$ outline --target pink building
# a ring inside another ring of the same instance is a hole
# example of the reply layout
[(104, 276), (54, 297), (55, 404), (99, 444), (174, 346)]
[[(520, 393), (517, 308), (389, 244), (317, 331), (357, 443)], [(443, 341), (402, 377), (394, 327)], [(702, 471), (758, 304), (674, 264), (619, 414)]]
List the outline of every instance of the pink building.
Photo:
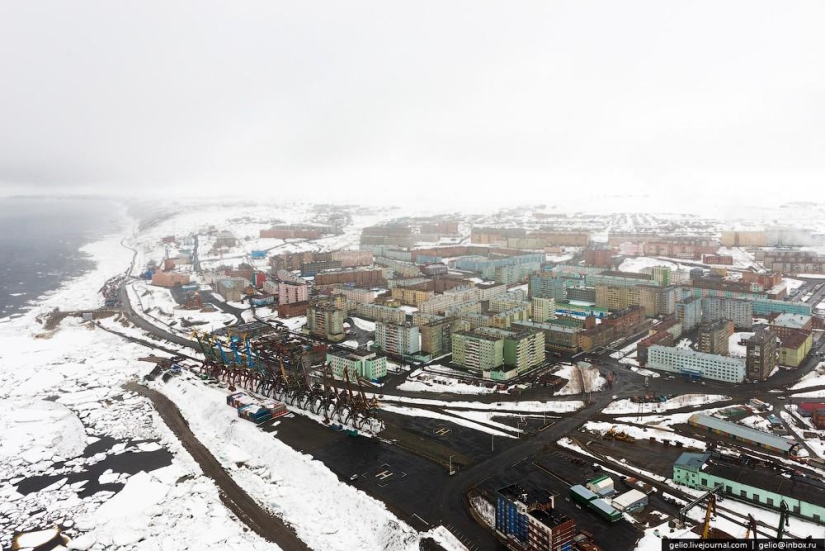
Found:
[(284, 282), (280, 282), (278, 286), (279, 304), (291, 304), (301, 302), (306, 302), (308, 299), (308, 292), (306, 284), (299, 284)]
[(645, 256), (645, 242), (624, 242), (619, 245), (620, 254), (630, 256)]

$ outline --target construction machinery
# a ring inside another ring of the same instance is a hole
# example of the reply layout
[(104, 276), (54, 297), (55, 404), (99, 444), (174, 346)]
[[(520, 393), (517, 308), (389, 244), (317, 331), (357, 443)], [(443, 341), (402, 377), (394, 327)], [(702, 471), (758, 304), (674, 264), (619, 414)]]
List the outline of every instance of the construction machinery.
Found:
[(709, 539), (711, 527), (710, 525), (712, 518), (714, 518), (716, 514), (716, 496), (713, 492), (708, 495), (708, 501), (706, 506), (705, 519), (703, 525), (701, 537), (704, 540)]
[(752, 533), (754, 539), (758, 538), (757, 537), (757, 526), (756, 519), (750, 514), (748, 514), (748, 520), (747, 527), (744, 538), (747, 540)]
[(789, 508), (786, 502), (782, 499), (780, 506), (780, 514), (779, 523), (777, 531), (777, 541), (782, 539), (788, 525)]

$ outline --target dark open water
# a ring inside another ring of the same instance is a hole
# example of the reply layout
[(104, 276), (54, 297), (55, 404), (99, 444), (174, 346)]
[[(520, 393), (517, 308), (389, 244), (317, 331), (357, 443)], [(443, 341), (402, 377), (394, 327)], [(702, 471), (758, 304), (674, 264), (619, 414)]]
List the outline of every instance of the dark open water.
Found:
[(56, 289), (66, 280), (80, 275), (94, 268), (94, 263), (79, 248), (117, 230), (118, 226), (118, 211), (114, 203), (101, 199), (1, 198), (0, 203), (0, 321), (26, 310), (29, 303), (45, 293)]

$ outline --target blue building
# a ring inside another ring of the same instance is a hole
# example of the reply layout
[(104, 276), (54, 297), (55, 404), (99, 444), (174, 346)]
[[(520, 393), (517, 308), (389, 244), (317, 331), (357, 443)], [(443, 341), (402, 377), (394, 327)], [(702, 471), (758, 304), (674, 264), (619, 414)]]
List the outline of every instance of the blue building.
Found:
[(516, 483), (498, 490), (496, 509), (496, 530), (505, 535), (512, 536), (525, 543), (528, 541), (529, 527), (528, 512), (538, 509), (552, 509), (554, 504), (553, 495), (546, 491), (527, 491)]

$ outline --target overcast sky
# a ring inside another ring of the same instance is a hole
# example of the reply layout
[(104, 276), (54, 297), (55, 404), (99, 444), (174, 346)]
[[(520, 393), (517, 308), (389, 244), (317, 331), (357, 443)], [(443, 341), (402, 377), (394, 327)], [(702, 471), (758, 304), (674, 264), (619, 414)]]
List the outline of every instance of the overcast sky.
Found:
[(825, 2), (621, 2), (345, 1), (66, 2), (62, 1), (2, 1), (0, 12), (0, 192), (65, 191), (236, 193), (339, 200), (349, 195), (402, 201), (404, 189), (417, 201), (548, 202), (581, 194), (649, 193), (685, 200), (750, 191), (759, 202), (825, 199)]

